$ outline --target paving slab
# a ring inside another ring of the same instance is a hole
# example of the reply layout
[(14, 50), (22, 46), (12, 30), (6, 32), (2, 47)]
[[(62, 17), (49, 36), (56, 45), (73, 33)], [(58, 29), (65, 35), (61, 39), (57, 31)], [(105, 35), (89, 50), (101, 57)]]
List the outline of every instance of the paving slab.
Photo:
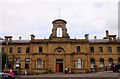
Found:
[(30, 75), (24, 76), (25, 75), (21, 76), (16, 76), (16, 79), (116, 79), (120, 79), (119, 77), (120, 75), (120, 73), (114, 73), (111, 71), (106, 71), (102, 72), (93, 73), (83, 74), (66, 74), (62, 73), (48, 74), (32, 75)]

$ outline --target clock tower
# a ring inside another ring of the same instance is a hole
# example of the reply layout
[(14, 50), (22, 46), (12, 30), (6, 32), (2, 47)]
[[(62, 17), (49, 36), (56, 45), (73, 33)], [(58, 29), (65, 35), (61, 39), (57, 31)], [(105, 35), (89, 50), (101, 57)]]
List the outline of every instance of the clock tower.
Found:
[(58, 38), (60, 36), (57, 36), (57, 29), (60, 28), (61, 28), (61, 38), (70, 38), (67, 32), (66, 26), (67, 22), (66, 21), (61, 19), (56, 19), (58, 20), (54, 20), (52, 23), (53, 25), (52, 34), (51, 32), (50, 38)]

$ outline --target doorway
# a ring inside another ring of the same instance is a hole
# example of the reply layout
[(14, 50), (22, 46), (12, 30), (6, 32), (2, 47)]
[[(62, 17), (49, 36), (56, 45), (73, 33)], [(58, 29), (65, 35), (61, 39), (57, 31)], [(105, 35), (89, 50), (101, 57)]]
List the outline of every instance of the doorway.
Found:
[(56, 59), (56, 72), (63, 72), (63, 59)]

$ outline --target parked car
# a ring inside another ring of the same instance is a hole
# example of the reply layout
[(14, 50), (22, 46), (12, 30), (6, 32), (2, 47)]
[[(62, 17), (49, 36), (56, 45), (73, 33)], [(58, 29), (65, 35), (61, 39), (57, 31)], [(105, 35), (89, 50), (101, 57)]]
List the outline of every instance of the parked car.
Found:
[(0, 78), (3, 79), (16, 79), (8, 73), (6, 73), (0, 72)]
[(115, 72), (120, 72), (120, 63), (116, 64), (112, 64), (111, 67), (112, 71)]

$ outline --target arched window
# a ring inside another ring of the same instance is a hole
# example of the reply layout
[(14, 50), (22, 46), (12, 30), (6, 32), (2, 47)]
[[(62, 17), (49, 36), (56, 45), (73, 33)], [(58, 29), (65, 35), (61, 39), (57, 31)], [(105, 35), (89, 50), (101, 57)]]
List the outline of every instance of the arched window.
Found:
[(120, 53), (120, 46), (117, 47), (117, 52)]
[(20, 68), (21, 64), (21, 59), (20, 58), (16, 60), (16, 68)]
[(17, 49), (18, 53), (21, 53), (21, 49), (22, 51), (21, 47), (18, 47), (18, 51)]
[(8, 61), (8, 68), (12, 68), (13, 63), (13, 59), (11, 58), (9, 58)]
[(82, 69), (82, 59), (78, 59), (78, 69)]
[(109, 65), (110, 67), (112, 63), (113, 65), (113, 59), (111, 58), (109, 58)]
[(100, 58), (100, 67), (104, 67), (104, 59), (102, 58)]
[(57, 29), (57, 37), (62, 37), (62, 29), (63, 28), (59, 27)]
[(25, 68), (29, 68), (29, 59), (27, 57), (25, 60)]
[(91, 67), (92, 68), (94, 68), (95, 63), (95, 59), (93, 58), (90, 59)]
[(42, 63), (42, 62), (41, 58), (38, 58), (37, 63), (37, 68), (39, 69), (43, 68)]
[(78, 58), (80, 59), (77, 59), (77, 61), (74, 61), (74, 68), (77, 69), (82, 69), (82, 59)]

